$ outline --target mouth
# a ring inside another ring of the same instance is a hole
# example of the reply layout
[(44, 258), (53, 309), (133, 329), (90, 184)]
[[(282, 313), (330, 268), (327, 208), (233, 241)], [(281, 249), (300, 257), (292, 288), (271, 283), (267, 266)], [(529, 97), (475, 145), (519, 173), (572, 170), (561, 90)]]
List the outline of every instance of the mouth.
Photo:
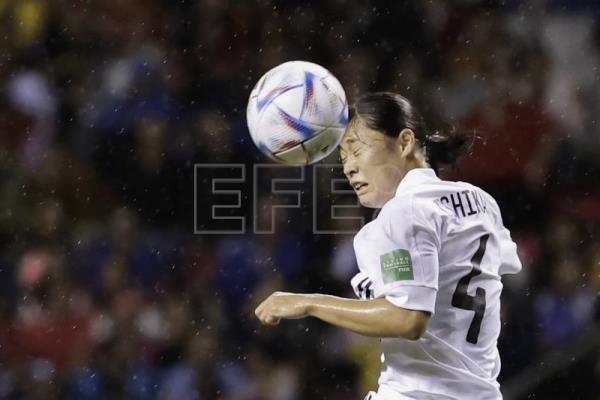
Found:
[(365, 193), (368, 189), (368, 184), (365, 182), (356, 182), (352, 184), (352, 186), (358, 196), (359, 196)]

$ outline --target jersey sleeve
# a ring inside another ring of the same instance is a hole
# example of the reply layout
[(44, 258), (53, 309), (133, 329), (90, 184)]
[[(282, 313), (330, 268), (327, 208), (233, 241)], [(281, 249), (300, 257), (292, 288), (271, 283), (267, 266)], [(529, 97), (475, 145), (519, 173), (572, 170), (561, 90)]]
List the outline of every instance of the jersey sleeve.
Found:
[(374, 265), (368, 267), (374, 278), (380, 281), (382, 290), (380, 295), (396, 306), (408, 309), (426, 311), (433, 314), (438, 287), (439, 265), (438, 257), (440, 242), (436, 220), (435, 213), (428, 208), (428, 204), (424, 202), (420, 204), (412, 200), (394, 204), (383, 216), (384, 220), (378, 241), (378, 253), (375, 257), (369, 258)]

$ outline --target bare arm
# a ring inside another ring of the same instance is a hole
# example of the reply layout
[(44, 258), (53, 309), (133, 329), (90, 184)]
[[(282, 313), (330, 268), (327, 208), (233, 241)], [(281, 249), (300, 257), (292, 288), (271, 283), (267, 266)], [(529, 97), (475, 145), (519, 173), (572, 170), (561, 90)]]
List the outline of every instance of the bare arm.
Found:
[(294, 319), (312, 316), (339, 327), (347, 329), (366, 336), (383, 337), (401, 337), (412, 340), (420, 338), (424, 332), (430, 317), (428, 312), (404, 309), (396, 306), (382, 298), (370, 300), (357, 300), (319, 294), (298, 294), (275, 292), (256, 309), (256, 315), (264, 324), (277, 324), (280, 319)]

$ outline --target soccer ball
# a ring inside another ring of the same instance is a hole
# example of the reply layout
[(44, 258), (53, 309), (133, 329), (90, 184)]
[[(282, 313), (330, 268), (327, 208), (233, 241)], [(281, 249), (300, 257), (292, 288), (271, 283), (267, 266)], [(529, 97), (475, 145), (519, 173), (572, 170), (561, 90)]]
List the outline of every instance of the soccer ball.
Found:
[(264, 154), (281, 163), (295, 165), (315, 163), (328, 155), (338, 146), (348, 121), (348, 108), (345, 93), (340, 83), (328, 70), (317, 64), (301, 61), (290, 61), (273, 68), (262, 76), (250, 94), (247, 110), (247, 123), (253, 141)]

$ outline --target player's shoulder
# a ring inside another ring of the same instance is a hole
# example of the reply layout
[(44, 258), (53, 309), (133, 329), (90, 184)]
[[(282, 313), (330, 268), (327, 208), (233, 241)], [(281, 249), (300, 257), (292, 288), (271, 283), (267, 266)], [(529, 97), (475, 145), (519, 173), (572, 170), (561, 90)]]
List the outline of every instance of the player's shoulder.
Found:
[(401, 185), (393, 198), (381, 209), (381, 214), (390, 216), (395, 215), (403, 215), (408, 217), (421, 216), (427, 217), (445, 213), (444, 210), (440, 209), (437, 204), (437, 200), (448, 193), (452, 191), (464, 190), (464, 186), (461, 186), (459, 182), (445, 181), (435, 177), (435, 179), (428, 179), (423, 181), (416, 185), (404, 186)]
[(409, 191), (407, 192), (398, 194), (384, 205), (379, 214), (378, 218), (386, 229), (390, 231), (395, 231), (399, 229), (409, 229), (413, 226), (434, 226), (444, 212), (435, 204), (433, 195), (423, 195), (423, 192)]

